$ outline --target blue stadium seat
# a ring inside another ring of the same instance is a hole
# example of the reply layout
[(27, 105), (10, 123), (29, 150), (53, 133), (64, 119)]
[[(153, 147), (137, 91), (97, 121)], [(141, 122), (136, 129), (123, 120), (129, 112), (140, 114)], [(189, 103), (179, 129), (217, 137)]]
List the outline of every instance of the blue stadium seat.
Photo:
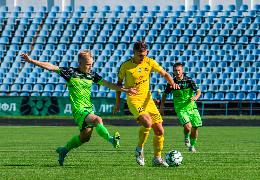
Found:
[(220, 92), (216, 93), (214, 96), (214, 100), (219, 100), (217, 101), (221, 100), (224, 100), (224, 93)]
[(224, 37), (222, 36), (217, 36), (215, 39), (214, 43), (217, 44), (224, 44)]
[(32, 86), (34, 87), (33, 88), (31, 92), (35, 92), (39, 93), (43, 91), (43, 85), (41, 84), (36, 84)]
[(251, 92), (251, 85), (244, 85), (242, 86), (240, 91), (243, 92)]
[(186, 29), (186, 24), (182, 23), (178, 23), (176, 27), (176, 29), (179, 29), (183, 31)]
[(195, 35), (197, 36), (201, 36), (202, 37), (206, 36), (206, 31), (203, 29), (199, 29), (197, 30)]
[(223, 99), (227, 100), (230, 100), (231, 101), (235, 99), (235, 94), (230, 92), (229, 92), (225, 94), (225, 98)]
[(54, 90), (54, 85), (50, 84), (46, 84), (44, 87), (43, 92), (53, 92)]
[(28, 92), (24, 92), (19, 95), (20, 96), (29, 96), (29, 93)]
[(241, 92), (240, 92), (236, 94), (235, 99), (236, 100), (237, 100), (241, 101), (242, 99), (242, 101), (245, 100), (246, 96), (245, 93)]
[(218, 92), (219, 85), (209, 85), (208, 90), (208, 92), (216, 92), (214, 93)]
[[(234, 85), (234, 79), (226, 79), (224, 83), (224, 85), (229, 85), (227, 86)], [(232, 87), (234, 88), (232, 89), (237, 91), (239, 88), (240, 87), (236, 88), (238, 87)]]
[(20, 95), (16, 92), (11, 92), (13, 93), (9, 93), (9, 96), (18, 96)]
[(224, 85), (220, 85), (218, 91), (224, 93), (222, 92), (226, 93), (230, 91), (229, 90), (230, 85), (226, 85), (222, 84)]
[(212, 44), (213, 43), (213, 39), (212, 36), (207, 36), (203, 39), (202, 43), (208, 44)]
[(251, 92), (246, 95), (246, 99), (245, 100), (253, 101), (256, 100), (256, 93), (252, 92)]
[(203, 100), (208, 100), (206, 101), (213, 100), (213, 93), (209, 92), (206, 92), (204, 95)]
[(189, 39), (188, 36), (181, 36), (178, 43), (184, 44), (188, 44), (189, 43)]
[(229, 91), (232, 92), (240, 92), (240, 85), (236, 84), (231, 84)]
[(79, 6), (76, 8), (76, 12), (85, 13), (86, 11), (84, 6)]
[(4, 5), (3, 4), (0, 8), (0, 12), (8, 12), (9, 10), (8, 6)]
[(242, 4), (239, 9), (239, 10), (243, 12), (247, 12), (248, 10), (248, 5), (244, 4)]
[(44, 92), (40, 95), (43, 96), (47, 97), (45, 96), (50, 97), (51, 97), (51, 93), (49, 92)]
[[(32, 90), (32, 84), (24, 84), (21, 90), (21, 92), (31, 92)], [(21, 95), (20, 94), (20, 96), (21, 96)]]

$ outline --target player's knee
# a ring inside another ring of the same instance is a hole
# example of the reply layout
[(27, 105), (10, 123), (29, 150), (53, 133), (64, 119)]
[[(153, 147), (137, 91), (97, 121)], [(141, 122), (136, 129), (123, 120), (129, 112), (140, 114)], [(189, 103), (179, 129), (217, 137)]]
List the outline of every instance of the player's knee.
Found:
[(141, 116), (137, 119), (141, 122), (142, 122), (142, 125), (146, 128), (151, 128), (152, 126), (152, 121), (150, 117), (145, 115)]
[(192, 128), (191, 124), (190, 123), (186, 123), (184, 126), (185, 129), (190, 132)]
[(145, 121), (143, 124), (144, 127), (147, 128), (151, 128), (152, 126), (152, 122), (148, 121)]
[(102, 122), (102, 118), (97, 116), (94, 121), (94, 125), (95, 127), (99, 124), (100, 124), (104, 123)]
[(164, 135), (164, 129), (158, 129), (158, 130), (153, 133), (157, 136), (161, 136)]

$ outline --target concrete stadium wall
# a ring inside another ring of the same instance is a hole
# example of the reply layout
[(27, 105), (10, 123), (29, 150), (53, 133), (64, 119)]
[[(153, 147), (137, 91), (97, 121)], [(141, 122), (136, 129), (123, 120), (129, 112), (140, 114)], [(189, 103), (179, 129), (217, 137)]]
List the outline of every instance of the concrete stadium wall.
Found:
[(104, 5), (108, 5), (111, 7), (112, 11), (116, 6), (121, 5), (126, 9), (128, 6), (133, 5), (135, 6), (137, 10), (142, 6), (145, 5), (150, 9), (154, 6), (156, 5), (160, 5), (162, 10), (165, 6), (170, 5), (172, 5), (175, 11), (179, 5), (185, 5), (186, 9), (190, 9), (188, 8), (193, 5), (197, 5), (201, 8), (205, 5), (210, 5), (212, 10), (216, 6), (220, 4), (223, 5), (224, 9), (228, 9), (227, 8), (230, 4), (234, 4), (235, 5), (239, 8), (241, 4), (247, 4), (250, 10), (251, 8), (252, 10), (254, 4), (260, 4), (260, 0), (227, 0), (229, 1), (221, 0), (220, 1), (214, 0), (170, 0), (172, 1), (166, 0), (127, 0), (123, 1), (113, 0), (87, 0), (89, 1), (83, 0), (36, 0), (38, 1), (32, 0), (0, 0), (0, 6), (5, 5), (9, 7), (9, 11), (12, 11), (13, 7), (16, 6), (21, 6), (22, 8), (22, 12), (28, 6), (34, 6), (35, 10), (37, 11), (40, 6), (46, 6), (50, 10), (53, 5), (58, 6), (62, 9), (66, 6), (72, 6), (75, 8), (79, 6), (85, 6), (86, 10), (88, 10), (90, 6), (94, 5), (99, 7), (100, 10)]

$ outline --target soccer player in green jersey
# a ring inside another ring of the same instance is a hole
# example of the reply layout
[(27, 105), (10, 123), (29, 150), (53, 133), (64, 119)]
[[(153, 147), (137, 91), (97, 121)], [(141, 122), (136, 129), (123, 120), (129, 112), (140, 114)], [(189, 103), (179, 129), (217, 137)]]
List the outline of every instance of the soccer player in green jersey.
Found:
[[(171, 92), (173, 93), (174, 105), (175, 112), (177, 113), (177, 116), (181, 123), (184, 128), (184, 137), (185, 145), (190, 149), (188, 150), (192, 152), (196, 151), (194, 147), (197, 141), (198, 133), (198, 127), (202, 126), (202, 123), (200, 115), (197, 109), (197, 106), (195, 102), (200, 96), (201, 92), (196, 84), (191, 78), (184, 75), (183, 76), (184, 71), (183, 66), (181, 63), (175, 63), (173, 67), (175, 78), (173, 79), (175, 83), (179, 85), (180, 89), (172, 89), (168, 83), (167, 86), (162, 97), (162, 99), (160, 109), (160, 114), (164, 114), (163, 108), (166, 100), (167, 95)], [(194, 90), (196, 93), (195, 97), (194, 95)]]
[(79, 126), (80, 134), (75, 136), (63, 147), (58, 147), (57, 151), (59, 154), (59, 164), (62, 166), (64, 162), (64, 159), (69, 151), (80, 146), (84, 143), (89, 141), (94, 127), (95, 127), (98, 134), (103, 138), (112, 144), (115, 148), (119, 148), (119, 142), (120, 136), (118, 132), (117, 132), (111, 137), (108, 131), (103, 124), (102, 120), (99, 116), (95, 115), (92, 109), (93, 105), (90, 100), (92, 83), (96, 83), (117, 91), (121, 91), (125, 92), (130, 95), (137, 94), (136, 89), (131, 87), (128, 90), (105, 80), (95, 72), (91, 70), (93, 63), (93, 56), (91, 52), (87, 50), (82, 50), (78, 55), (78, 68), (66, 67), (59, 67), (48, 62), (42, 62), (35, 60), (31, 59), (27, 54), (22, 53), (21, 58), (26, 62), (33, 64), (37, 66), (57, 73), (63, 77), (67, 81), (67, 85), (69, 92), (72, 105), (72, 109), (73, 115), (75, 121)]

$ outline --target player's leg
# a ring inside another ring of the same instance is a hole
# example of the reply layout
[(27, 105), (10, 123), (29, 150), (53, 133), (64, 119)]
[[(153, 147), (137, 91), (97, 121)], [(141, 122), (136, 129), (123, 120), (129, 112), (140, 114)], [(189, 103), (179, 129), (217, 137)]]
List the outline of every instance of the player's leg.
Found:
[(190, 141), (191, 145), (189, 151), (197, 151), (195, 149), (195, 145), (197, 141), (198, 133), (198, 128), (196, 127), (192, 127), (191, 136), (190, 137)]
[(184, 140), (186, 147), (188, 147), (189, 149), (190, 145), (190, 139), (191, 129), (192, 127), (190, 122), (186, 123), (183, 127), (184, 127)]
[(137, 163), (141, 166), (143, 166), (145, 165), (144, 161), (143, 148), (146, 141), (149, 135), (149, 131), (150, 131), (152, 125), (152, 121), (149, 115), (147, 114), (141, 114), (137, 119), (137, 121), (141, 123), (142, 125), (139, 130), (139, 134), (138, 145), (135, 150), (136, 159)]
[(152, 161), (152, 165), (155, 166), (168, 166), (168, 165), (161, 156), (161, 152), (163, 148), (164, 136), (164, 130), (162, 126), (162, 122), (160, 122), (152, 125), (152, 127), (154, 131), (153, 143), (154, 151), (154, 157)]
[(190, 141), (191, 145), (189, 151), (193, 152), (197, 151), (195, 149), (195, 145), (197, 141), (198, 135), (198, 127), (202, 126), (202, 123), (200, 115), (197, 109), (195, 109), (190, 112), (191, 124), (192, 125), (191, 132)]
[(152, 125), (152, 121), (148, 114), (146, 112), (144, 108), (144, 106), (145, 102), (137, 100), (138, 101), (127, 101), (127, 103), (129, 110), (133, 115), (137, 121), (137, 123), (141, 123), (142, 125), (139, 130), (139, 134), (138, 135), (139, 139), (138, 140), (138, 144), (136, 148), (135, 149), (136, 162), (141, 166), (143, 166), (145, 165), (143, 152), (144, 146), (145, 143), (147, 139)]
[[(58, 147), (56, 151), (59, 153), (59, 164), (62, 166), (64, 162), (64, 159), (69, 151), (74, 148), (76, 148), (80, 146), (85, 142), (88, 142), (84, 140), (83, 141), (82, 134), (81, 136), (83, 130), (89, 132), (86, 134), (90, 134), (91, 136), (93, 126), (92, 125), (88, 126), (85, 121), (85, 117), (87, 117), (92, 110), (90, 109), (81, 109), (73, 113), (73, 115), (75, 122), (79, 125), (79, 129), (81, 132), (80, 134), (75, 136), (63, 147)], [(86, 129), (88, 130), (85, 130)], [(90, 136), (89, 137), (90, 139)]]
[(80, 131), (80, 134), (73, 137), (65, 146), (66, 147), (61, 147), (57, 148), (57, 152), (59, 153), (59, 160), (58, 160), (60, 165), (62, 166), (64, 162), (64, 160), (67, 154), (70, 150), (74, 148), (78, 148), (80, 146), (84, 143), (89, 141), (90, 140), (93, 129), (94, 128), (87, 128), (85, 129)]
[(119, 148), (120, 147), (119, 142), (120, 136), (118, 132), (117, 132), (111, 137), (108, 131), (104, 125), (103, 126), (102, 118), (96, 115), (91, 113), (85, 119), (86, 124), (91, 125), (95, 127), (96, 127), (96, 132), (103, 138), (112, 144), (115, 148)]
[(191, 130), (192, 124), (191, 126), (189, 114), (185, 111), (181, 111), (177, 113), (177, 116), (181, 123), (184, 128), (184, 142), (186, 147), (190, 147), (190, 136)]

